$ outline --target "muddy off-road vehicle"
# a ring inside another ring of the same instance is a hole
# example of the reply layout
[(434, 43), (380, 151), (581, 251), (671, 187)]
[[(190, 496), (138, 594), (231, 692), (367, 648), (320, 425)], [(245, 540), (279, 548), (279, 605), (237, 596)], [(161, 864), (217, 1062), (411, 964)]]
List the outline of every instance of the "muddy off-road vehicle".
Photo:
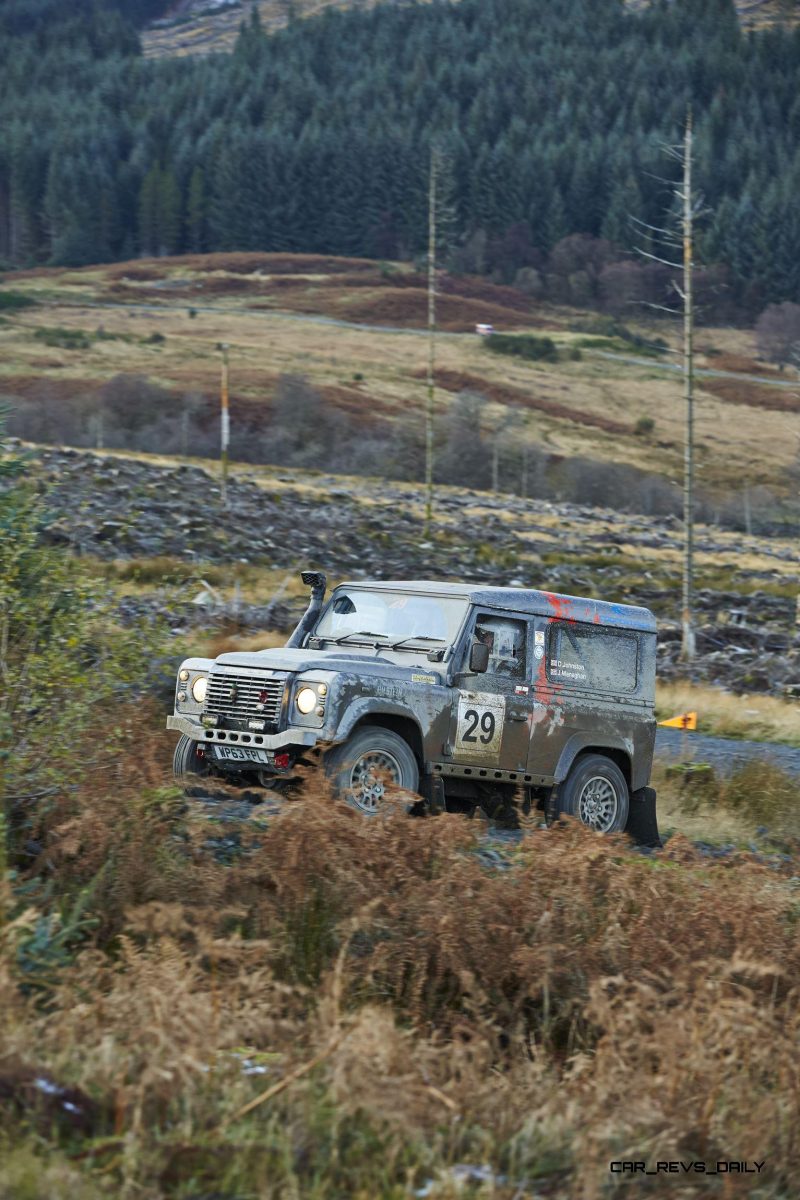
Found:
[(340, 585), (325, 603), (325, 575), (304, 571), (303, 580), (312, 590), (310, 605), (284, 648), (222, 655), (215, 660), (188, 658), (180, 667), (170, 728), (183, 734), (175, 751), (175, 773), (189, 788), (199, 775), (225, 777), (232, 783), (281, 789), (304, 763), (320, 756), (338, 794), (366, 814), (376, 813), (387, 786), (419, 795), (411, 811), (483, 811), (493, 819), (537, 807), (549, 820), (568, 813), (602, 833), (627, 830), (638, 842), (658, 845), (654, 792), (648, 787), (655, 739), (654, 702), (656, 623), (648, 609), (529, 590), (424, 582), (361, 582)]

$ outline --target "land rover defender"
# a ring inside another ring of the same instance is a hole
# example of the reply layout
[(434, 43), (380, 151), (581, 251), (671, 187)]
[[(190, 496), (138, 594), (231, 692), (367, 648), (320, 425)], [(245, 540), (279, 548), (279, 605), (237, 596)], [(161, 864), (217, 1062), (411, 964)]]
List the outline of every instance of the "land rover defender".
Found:
[(656, 846), (655, 794), (649, 785), (655, 737), (654, 705), (656, 626), (652, 613), (643, 608), (517, 588), (426, 582), (359, 582), (342, 584), (325, 602), (326, 580), (322, 573), (303, 572), (303, 581), (312, 588), (310, 605), (284, 648), (184, 660), (178, 675), (174, 712), (166, 724), (182, 735), (175, 752), (175, 775), (187, 784), (198, 775), (216, 775), (253, 786), (278, 787), (312, 757), (319, 754), (338, 794), (367, 815), (377, 812), (387, 785), (418, 794), (417, 811), (466, 811), (482, 808), (490, 817), (522, 807), (540, 809), (549, 820), (568, 813), (601, 833), (628, 831), (637, 841)]

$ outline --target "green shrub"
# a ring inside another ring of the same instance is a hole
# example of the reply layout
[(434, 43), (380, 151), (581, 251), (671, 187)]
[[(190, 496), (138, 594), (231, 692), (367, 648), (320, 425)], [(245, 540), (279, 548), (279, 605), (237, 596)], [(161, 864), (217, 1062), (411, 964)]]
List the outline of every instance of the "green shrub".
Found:
[(589, 349), (604, 349), (616, 352), (625, 352), (633, 350), (639, 355), (649, 357), (658, 357), (669, 349), (668, 343), (660, 337), (648, 338), (636, 333), (613, 317), (599, 315), (594, 317), (575, 321), (570, 326), (570, 331), (591, 335), (577, 341), (576, 345)]
[(764, 826), (774, 835), (800, 837), (800, 780), (766, 760), (749, 762), (738, 769), (722, 782), (716, 801), (719, 805)]
[[(113, 744), (116, 711), (142, 689), (151, 657), (160, 652), (160, 629), (148, 629), (145, 641), (139, 628), (121, 629), (117, 622), (114, 597), (106, 585), (89, 577), (78, 560), (44, 544), (41, 535), (52, 519), (46, 502), (24, 478), (23, 463), (1, 460), (2, 476), (17, 475), (0, 494), (0, 736), (0, 803), (4, 804), (9, 838), (35, 825), (37, 809), (30, 799), (38, 796), (44, 803), (92, 767), (92, 761)], [(83, 755), (76, 753), (77, 743), (100, 720), (109, 740), (104, 748), (92, 742)], [(0, 460), (5, 448), (0, 424)]]
[(85, 331), (59, 327), (40, 327), (34, 333), (34, 339), (48, 346), (53, 347), (72, 350), (83, 350), (90, 349), (92, 345), (92, 336)]
[(557, 346), (551, 338), (528, 334), (514, 335), (493, 333), (484, 339), (485, 345), (494, 352), (522, 358), (533, 361), (540, 361), (557, 362), (559, 358)]
[(36, 300), (27, 294), (13, 291), (0, 291), (0, 311), (13, 312), (36, 306)]
[(634, 426), (634, 433), (637, 435), (646, 436), (652, 434), (655, 428), (655, 421), (652, 417), (646, 416), (639, 417)]

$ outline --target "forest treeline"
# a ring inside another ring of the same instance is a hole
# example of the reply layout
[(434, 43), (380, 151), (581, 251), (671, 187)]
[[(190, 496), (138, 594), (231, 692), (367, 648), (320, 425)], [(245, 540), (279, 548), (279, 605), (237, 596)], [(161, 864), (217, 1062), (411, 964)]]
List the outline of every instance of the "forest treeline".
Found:
[(679, 137), (689, 102), (695, 113), (698, 185), (707, 212), (699, 224), (699, 255), (746, 313), (800, 296), (800, 36), (780, 29), (744, 35), (729, 0), (664, 0), (635, 16), (618, 0), (468, 0), (458, 3), (382, 5), (370, 11), (328, 12), (267, 37), (254, 16), (245, 21), (234, 53), (198, 59), (143, 61), (134, 25), (164, 9), (156, 0), (54, 5), (52, 0), (7, 0), (0, 11), (0, 261), (9, 266), (37, 263), (80, 264), (146, 255), (217, 250), (289, 250), (395, 259), (424, 253), (427, 228), (427, 173), (431, 143), (441, 146), (447, 166), (446, 235), (455, 269), (485, 272), (510, 282), (519, 271), (534, 271), (565, 235), (582, 234), (627, 249), (666, 249), (642, 224), (661, 227), (675, 215), (670, 182), (679, 168), (663, 149)]

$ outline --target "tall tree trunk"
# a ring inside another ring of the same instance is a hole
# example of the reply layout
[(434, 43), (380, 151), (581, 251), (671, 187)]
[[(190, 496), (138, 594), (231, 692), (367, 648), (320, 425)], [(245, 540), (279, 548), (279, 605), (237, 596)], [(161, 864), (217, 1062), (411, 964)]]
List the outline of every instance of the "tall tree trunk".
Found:
[(431, 151), (428, 208), (428, 348), (427, 393), (425, 431), (425, 483), (426, 491), (425, 536), (429, 536), (433, 509), (433, 497), (434, 419), (436, 307), (435, 303), (436, 283), (436, 202), (438, 161), (436, 149), (432, 147)]
[(683, 233), (684, 371), (686, 415), (683, 504), (684, 534), (685, 540), (682, 597), (682, 635), (681, 660), (687, 662), (694, 658), (696, 646), (692, 612), (694, 576), (694, 360), (693, 251), (693, 203), (692, 180), (693, 144), (692, 111), (687, 116), (684, 142), (683, 165)]

